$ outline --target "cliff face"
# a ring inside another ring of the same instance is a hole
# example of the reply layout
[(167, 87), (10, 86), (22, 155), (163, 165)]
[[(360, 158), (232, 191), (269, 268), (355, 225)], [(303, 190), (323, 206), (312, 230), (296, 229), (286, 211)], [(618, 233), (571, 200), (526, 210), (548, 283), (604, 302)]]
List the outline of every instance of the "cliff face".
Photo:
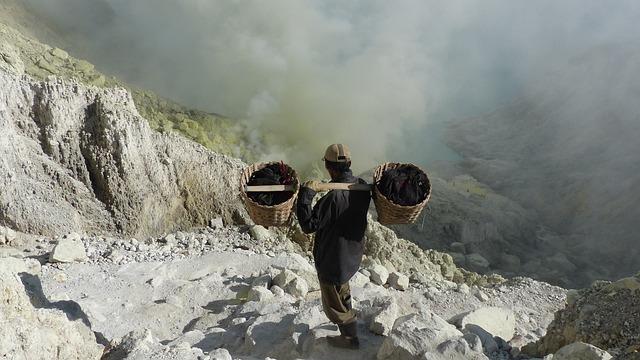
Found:
[(466, 157), (466, 168), (480, 180), (489, 184), (496, 190), (536, 211), (543, 222), (562, 234), (569, 235), (563, 240), (576, 256), (603, 268), (592, 275), (597, 278), (606, 277), (611, 279), (633, 273), (640, 267), (635, 229), (640, 212), (637, 205), (640, 200), (640, 141), (639, 103), (636, 98), (640, 90), (637, 80), (640, 51), (635, 47), (624, 44), (620, 47), (612, 46), (595, 49), (559, 68), (546, 77), (533, 81), (526, 95), (517, 101), (484, 116), (459, 122), (450, 130), (449, 143)]
[(0, 190), (0, 221), (20, 231), (52, 235), (71, 231), (104, 232), (117, 231), (137, 237), (166, 232), (176, 227), (186, 227), (205, 224), (211, 217), (222, 216), (225, 221), (242, 220), (244, 212), (237, 198), (238, 175), (243, 165), (240, 161), (210, 152), (203, 147), (178, 136), (156, 133), (138, 113), (128, 92), (121, 89), (101, 89), (58, 79), (40, 82), (18, 75), (20, 69), (19, 58), (13, 60), (12, 66), (3, 66), (14, 74), (0, 70), (0, 128), (0, 170), (3, 174)]

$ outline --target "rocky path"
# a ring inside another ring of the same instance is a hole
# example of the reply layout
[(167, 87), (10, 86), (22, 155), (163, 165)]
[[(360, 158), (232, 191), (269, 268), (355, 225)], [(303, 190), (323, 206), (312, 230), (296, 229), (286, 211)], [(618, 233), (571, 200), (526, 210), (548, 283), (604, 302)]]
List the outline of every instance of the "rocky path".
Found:
[[(31, 239), (40, 246), (25, 254), (43, 260), (39, 273), (26, 286), (31, 295), (61, 309), (71, 318), (86, 324), (111, 351), (105, 358), (154, 358), (181, 359), (230, 358), (247, 359), (268, 357), (280, 359), (309, 358), (317, 359), (398, 358), (434, 351), (428, 358), (448, 358), (513, 359), (519, 346), (538, 339), (564, 302), (565, 290), (547, 284), (523, 278), (488, 287), (479, 287), (445, 281), (404, 282), (404, 275), (385, 268), (375, 260), (366, 259), (361, 270), (351, 281), (355, 306), (359, 315), (359, 328), (362, 339), (360, 352), (329, 349), (324, 337), (337, 333), (337, 327), (328, 322), (322, 311), (314, 268), (309, 259), (287, 249), (283, 244), (258, 243), (256, 233), (232, 227), (215, 227), (189, 233), (171, 234), (144, 242), (133, 239), (106, 239), (71, 235), (57, 239)], [(74, 243), (87, 257), (69, 263), (51, 262), (53, 254), (65, 256), (59, 249), (72, 252)], [(465, 322), (479, 323), (496, 334), (477, 332)], [(416, 342), (411, 338), (423, 333), (432, 335), (433, 342)], [(460, 314), (469, 313), (470, 320), (460, 320)], [(404, 328), (396, 320), (405, 317)], [(492, 337), (499, 333), (503, 338)]]

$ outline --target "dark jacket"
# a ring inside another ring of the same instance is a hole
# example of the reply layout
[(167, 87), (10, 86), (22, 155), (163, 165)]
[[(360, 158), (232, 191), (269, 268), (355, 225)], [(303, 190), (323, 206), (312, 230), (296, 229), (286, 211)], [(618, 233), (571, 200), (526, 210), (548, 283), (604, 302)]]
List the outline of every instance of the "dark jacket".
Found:
[[(370, 192), (360, 191), (332, 190), (320, 199), (312, 209), (311, 206), (315, 191), (305, 187), (301, 187), (297, 203), (297, 216), (302, 230), (306, 233), (316, 232), (313, 250), (315, 265), (320, 280), (337, 285), (346, 283), (358, 270), (362, 259), (364, 248), (364, 235), (367, 225), (367, 214), (371, 197)], [(355, 178), (349, 170), (333, 182), (358, 183), (366, 183), (363, 179)]]

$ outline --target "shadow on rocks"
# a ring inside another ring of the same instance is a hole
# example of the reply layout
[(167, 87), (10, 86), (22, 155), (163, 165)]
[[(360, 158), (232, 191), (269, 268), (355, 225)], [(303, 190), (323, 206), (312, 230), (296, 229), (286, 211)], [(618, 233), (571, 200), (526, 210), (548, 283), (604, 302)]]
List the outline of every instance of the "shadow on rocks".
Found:
[[(30, 301), (35, 308), (54, 309), (62, 311), (71, 322), (80, 319), (90, 330), (92, 327), (91, 322), (86, 314), (77, 302), (69, 300), (65, 300), (54, 302), (50, 302), (46, 297), (43, 291), (41, 282), (38, 276), (23, 272), (18, 274), (25, 288)], [(97, 342), (104, 346), (108, 346), (109, 342), (103, 334), (92, 330), (94, 332)]]

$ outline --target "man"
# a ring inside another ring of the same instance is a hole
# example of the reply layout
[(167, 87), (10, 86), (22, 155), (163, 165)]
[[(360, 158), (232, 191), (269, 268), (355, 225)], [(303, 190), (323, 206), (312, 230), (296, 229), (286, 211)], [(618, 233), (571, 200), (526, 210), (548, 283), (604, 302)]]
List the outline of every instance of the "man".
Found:
[[(359, 345), (355, 312), (352, 308), (349, 280), (358, 270), (363, 256), (364, 244), (363, 238), (367, 224), (367, 216), (371, 195), (369, 191), (332, 190), (320, 199), (312, 209), (311, 205), (316, 192), (314, 188), (318, 183), (314, 181), (303, 183), (300, 189), (297, 204), (297, 214), (302, 230), (306, 233), (316, 233), (313, 249), (314, 258), (320, 284), (323, 309), (329, 320), (338, 325), (341, 335), (327, 337), (329, 344), (337, 347), (357, 349)], [(340, 183), (366, 183), (364, 180), (354, 177), (350, 169), (351, 157), (348, 147), (343, 144), (333, 144), (328, 147), (323, 158), (326, 169), (331, 177), (331, 182)]]

